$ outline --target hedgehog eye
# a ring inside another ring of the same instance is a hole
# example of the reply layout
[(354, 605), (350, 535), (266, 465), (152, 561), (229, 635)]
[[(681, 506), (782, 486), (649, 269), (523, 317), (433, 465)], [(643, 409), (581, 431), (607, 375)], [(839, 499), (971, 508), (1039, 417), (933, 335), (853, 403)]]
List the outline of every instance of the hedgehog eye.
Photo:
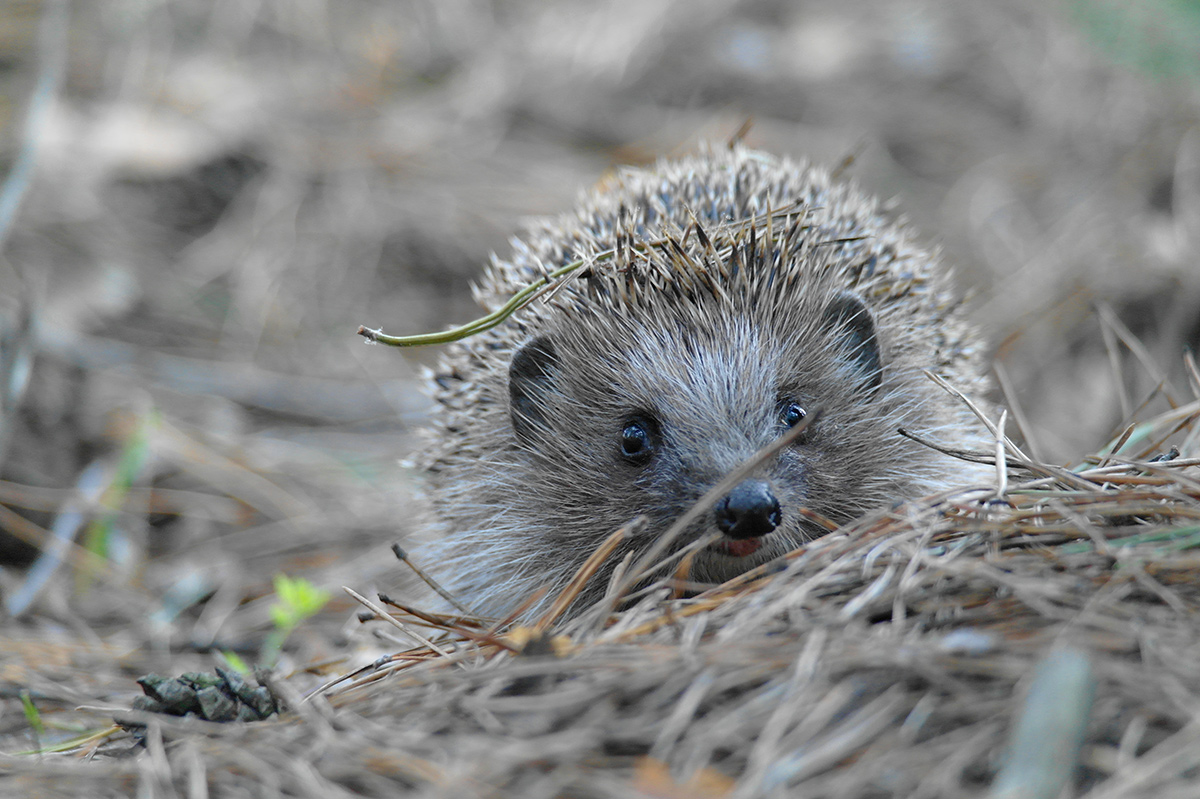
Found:
[(781, 416), (782, 422), (789, 428), (793, 427), (807, 416), (806, 412), (797, 402), (790, 402), (785, 404)]
[[(781, 405), (780, 416), (780, 421), (785, 427), (790, 429), (801, 423), (808, 415), (804, 408), (798, 403), (794, 401), (786, 401)], [(806, 442), (809, 432), (807, 429), (798, 435), (796, 443), (802, 444)]]
[(628, 421), (622, 431), (620, 441), (620, 452), (625, 459), (636, 465), (643, 465), (648, 462), (654, 451), (656, 443), (656, 427), (652, 421), (642, 418), (636, 418)]

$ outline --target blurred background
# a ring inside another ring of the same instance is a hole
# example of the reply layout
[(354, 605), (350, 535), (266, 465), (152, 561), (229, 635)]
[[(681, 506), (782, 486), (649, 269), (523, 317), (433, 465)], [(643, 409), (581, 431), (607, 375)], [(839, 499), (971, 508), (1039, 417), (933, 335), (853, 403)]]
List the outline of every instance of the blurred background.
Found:
[(358, 0), (92, 0), (7, 0), (0, 15), (0, 160), (16, 210), (0, 249), (0, 583), (6, 614), (0, 684), (34, 686), (47, 703), (130, 693), (132, 674), (211, 667), (213, 648), (253, 655), (271, 623), (272, 576), (287, 572), (334, 591), (334, 600), (288, 644), (295, 663), (339, 654), (352, 604), (338, 588), (387, 586), (401, 567), (387, 550), (415, 518), (414, 485), (403, 464), (427, 407), (418, 374), (438, 353), (368, 346), (354, 334), (361, 323), (396, 334), (424, 332), (474, 318), (469, 282), (528, 216), (561, 212), (610, 169), (728, 140), (750, 119), (749, 145), (826, 164), (897, 204), (954, 268), (1026, 418), (1034, 452), (1067, 463), (1103, 445), (1131, 418), (1191, 397), (1181, 356), (1200, 339), (1200, 3), (1195, 0), (976, 0), (954, 4), (929, 0)]

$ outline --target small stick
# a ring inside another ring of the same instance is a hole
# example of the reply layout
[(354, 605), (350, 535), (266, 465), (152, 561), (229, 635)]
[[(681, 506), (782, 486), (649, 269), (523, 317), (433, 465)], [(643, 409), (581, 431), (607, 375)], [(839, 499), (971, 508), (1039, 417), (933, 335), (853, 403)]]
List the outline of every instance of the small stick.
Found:
[(1192, 383), (1192, 387), (1197, 396), (1200, 397), (1200, 368), (1198, 368), (1193, 352), (1185, 352), (1184, 359), (1185, 368)]
[[(958, 459), (976, 463), (994, 465), (994, 456), (973, 451), (948, 447), (904, 428), (897, 428), (897, 432), (902, 436), (945, 455)], [(1007, 463), (1008, 467), (1025, 468), (1031, 468), (1024, 464), (1016, 463)]]
[(1006, 404), (1012, 411), (1015, 424), (1024, 441), (1030, 455), (1035, 461), (1043, 460), (1039, 447), (1033, 437), (1030, 423), (1017, 399), (1015, 390), (1007, 370), (1002, 363), (998, 361), (994, 364), (993, 369)]
[(1109, 454), (1103, 457), (1095, 468), (1103, 468), (1108, 465), (1112, 455), (1119, 452), (1129, 439), (1137, 427), (1137, 423), (1131, 422), (1113, 444), (1107, 448)]
[(1006, 448), (1014, 454), (1024, 465), (1030, 465), (1034, 462), (1013, 442), (997, 426), (972, 400), (939, 375), (928, 370), (923, 372), (940, 387), (964, 403), (993, 435), (1001, 439), (1004, 443)]
[(756, 468), (791, 444), (822, 415), (822, 410), (817, 408), (779, 439), (760, 450), (710, 489), (661, 536), (636, 563), (612, 597), (617, 602), (633, 585), (637, 583), (665, 550), (689, 525)]
[[(997, 436), (995, 440), (995, 454), (997, 482), (996, 500), (1003, 501), (1006, 494), (1008, 485), (1007, 470), (1005, 465), (1004, 442), (1001, 436)], [(1005, 408), (1001, 413), (1000, 419), (997, 426), (999, 431), (1004, 432), (1008, 412)]]
[(519, 618), (530, 608), (535, 606), (550, 590), (550, 585), (543, 585), (535, 591), (522, 603), (505, 617), (494, 624), (490, 629), (492, 633), (506, 628)]
[(690, 580), (690, 576), (692, 565), (698, 550), (692, 550), (681, 560), (672, 575), (672, 588), (671, 599), (681, 599), (685, 594), (686, 586), (691, 585)]
[(1172, 395), (1176, 391), (1169, 378), (1158, 365), (1142, 343), (1122, 321), (1108, 304), (1102, 303), (1097, 306), (1097, 311), (1102, 321), (1109, 326), (1135, 357), (1146, 371), (1163, 387), (1163, 392), (1171, 406), (1177, 405)]
[(347, 586), (343, 586), (343, 590), (354, 599), (377, 615), (380, 619), (389, 623), (396, 627), (404, 633), (444, 657), (448, 657), (450, 653), (444, 650), (425, 637), (394, 617), (381, 606), (374, 603)]
[[(390, 336), (381, 330), (360, 326), (356, 332), (369, 341), (397, 347), (405, 347), (444, 344), (464, 339), (497, 326), (536, 298), (541, 291), (558, 279), (591, 265), (612, 260), (616, 255), (616, 249), (607, 249), (594, 254), (588, 258), (576, 260), (548, 272), (517, 292), (499, 308), (477, 319), (441, 332), (406, 336)], [(791, 209), (804, 207), (802, 200), (789, 204), (782, 209), (767, 212), (738, 223), (739, 227), (756, 227), (765, 222), (768, 233), (768, 240), (773, 240), (771, 234), (771, 221), (774, 216), (789, 213)], [(636, 251), (644, 253), (676, 242), (668, 238), (631, 242), (630, 246)]]
[(452, 632), (478, 644), (495, 646), (513, 651), (517, 650), (491, 631), (474, 628), (470, 625), (477, 624), (477, 620), (451, 617), (440, 614), (432, 614), (401, 603), (384, 594), (380, 593), (378, 597), (381, 603), (385, 604), (424, 622), (433, 628), (448, 632)]
[(1104, 315), (1100, 313), (1102, 338), (1108, 358), (1114, 386), (1119, 402), (1122, 419), (1130, 419), (1132, 415), (1132, 400), (1129, 395), (1124, 376), (1117, 338), (1113, 328), (1108, 324)]
[(828, 532), (833, 532), (839, 529), (841, 525), (814, 511), (806, 507), (797, 507), (795, 510), (796, 513), (824, 528)]
[(831, 177), (835, 180), (840, 180), (843, 174), (851, 167), (866, 148), (867, 142), (865, 138), (862, 138), (846, 153), (838, 164), (831, 172)]
[(473, 618), (425, 611), (398, 601), (382, 592), (377, 594), (380, 602), (423, 621), (429, 626), (441, 629), (454, 629), (458, 626), (464, 624), (468, 625), (475, 624), (479, 626)]
[(547, 613), (532, 626), (537, 633), (545, 632), (566, 610), (578, 596), (586, 584), (601, 566), (630, 534), (632, 528), (641, 523), (641, 516), (629, 524), (620, 528), (613, 533), (595, 550), (578, 570), (572, 579), (559, 595)]
[(1150, 445), (1137, 454), (1136, 458), (1140, 460), (1150, 457), (1152, 453), (1158, 452), (1161, 448), (1171, 437), (1181, 430), (1190, 427), (1200, 416), (1200, 414), (1196, 414), (1181, 420), (1169, 431), (1166, 434), (1162, 435)]
[[(398, 347), (418, 346), (447, 343), (463, 339), (496, 326), (530, 302), (535, 294), (558, 278), (581, 268), (586, 263), (582, 258), (550, 272), (514, 294), (505, 304), (495, 311), (463, 325), (442, 332), (399, 337), (387, 335), (380, 330), (360, 326), (356, 333), (370, 341)], [(594, 261), (608, 260), (613, 257), (614, 251), (610, 249), (597, 254)]]
[[(1193, 465), (1197, 465), (1197, 459), (1158, 462), (1138, 460), (1116, 456), (1109, 457), (1116, 464), (1135, 467), (1141, 470), (1159, 475), (1170, 475), (1171, 481), (1200, 493), (1200, 481), (1194, 480), (1182, 473), (1181, 469)], [(1152, 485), (1163, 485), (1157, 482)]]
[(479, 614), (475, 613), (461, 604), (447, 591), (430, 576), (415, 564), (409, 557), (407, 552), (398, 543), (392, 545), (392, 550), (396, 557), (403, 562), (423, 581), (439, 595), (462, 613), (468, 616), (478, 617)]
[(727, 143), (727, 148), (733, 150), (737, 145), (742, 144), (752, 128), (755, 120), (753, 116), (747, 116), (728, 140)]

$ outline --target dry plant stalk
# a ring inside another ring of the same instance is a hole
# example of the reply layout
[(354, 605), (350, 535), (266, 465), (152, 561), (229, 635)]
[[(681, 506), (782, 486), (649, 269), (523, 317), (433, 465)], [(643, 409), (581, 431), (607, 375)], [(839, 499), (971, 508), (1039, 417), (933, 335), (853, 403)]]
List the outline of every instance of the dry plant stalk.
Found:
[[(1078, 688), (1106, 697), (1103, 705), (1074, 704), (1068, 730), (1088, 729), (1076, 767), (1048, 771), (1021, 760), (1052, 744), (1050, 730), (1027, 720), (996, 796), (1033, 779), (1042, 791), (1064, 779), (1083, 787), (1126, 783), (1148, 791), (1186, 779), (1184, 758), (1167, 759), (1157, 742), (1200, 756), (1200, 740), (1173, 738), (1191, 719), (1170, 696), (1180, 691), (1200, 698), (1200, 678), (1176, 673), (1167, 663), (1128, 658), (1151, 640), (1173, 640), (1174, 658), (1200, 654), (1200, 457), (1147, 462), (1109, 453), (1092, 466), (1070, 471), (1039, 462), (1001, 438), (1017, 466), (1005, 486), (947, 494), (882, 512), (797, 550), (775, 566), (663, 604), (641, 603), (596, 627), (583, 618), (557, 624), (558, 613), (617, 546), (622, 530), (603, 544), (534, 628), (562, 642), (542, 657), (497, 660), (509, 650), (493, 642), (463, 641), (460, 628), (444, 627), (445, 635), (495, 667), (467, 675), (418, 647), (382, 681), (340, 686), (327, 692), (334, 705), (375, 714), (422, 706), (421, 694), (436, 685), (540, 729), (591, 730), (574, 712), (618, 691), (639, 697), (606, 717), (632, 728), (671, 724), (670, 745), (656, 744), (653, 760), (636, 760), (636, 773), (695, 787), (701, 774), (717, 776), (713, 796), (764, 794), (783, 787), (809, 795), (858, 795), (879, 791), (883, 774), (907, 787), (885, 795), (908, 795), (924, 784), (932, 796), (985, 787), (998, 773), (1010, 725), (1022, 709), (1014, 690), (1054, 646), (1067, 643), (1096, 669)], [(527, 770), (535, 757), (569, 784), (611, 796), (634, 775), (607, 757), (569, 778), (568, 755), (548, 757), (516, 742), (487, 766), (507, 788), (540, 784)], [(1156, 432), (1187, 436), (1196, 426), (1197, 408), (1185, 406), (1149, 422)], [(439, 734), (464, 735), (476, 725), (444, 723)], [(511, 711), (502, 701), (506, 684), (520, 686)], [(1108, 735), (1122, 753), (1115, 761), (1102, 756)], [(687, 580), (684, 557), (666, 584)], [(1059, 701), (1042, 689), (1040, 704)]]
[[(618, 573), (613, 587), (665, 570), (661, 586), (692, 589), (666, 602), (650, 594), (618, 614), (604, 604), (563, 622), (562, 612), (631, 531), (618, 530), (598, 548), (534, 625), (431, 613), (387, 597), (362, 603), (409, 634), (419, 625), (426, 641), (325, 686), (307, 701), (329, 704), (328, 721), (298, 715), (193, 739), (212, 778), (259, 784), (282, 778), (296, 796), (316, 796), (347, 773), (367, 775), (370, 796), (417, 789), (431, 795), (552, 795), (627, 796), (643, 788), (663, 795), (962, 796), (1057, 795), (1065, 782), (1089, 798), (1185, 794), (1200, 748), (1190, 709), (1200, 698), (1200, 674), (1180, 666), (1200, 658), (1200, 452), (1170, 449), (1152, 461), (1127, 456), (1151, 440), (1194, 441), (1200, 406), (1190, 402), (1138, 426), (1139, 435), (1072, 470), (1043, 463), (1002, 437), (1007, 483), (945, 493), (882, 510), (717, 587), (687, 586), (686, 551)], [(312, 783), (292, 782), (295, 754), (315, 745), (322, 754)], [(268, 764), (261, 774), (240, 769), (248, 748)], [(179, 751), (165, 747), (166, 768), (184, 768)], [(335, 725), (313, 745), (313, 725)], [(1070, 651), (1065, 667), (1052, 652)]]

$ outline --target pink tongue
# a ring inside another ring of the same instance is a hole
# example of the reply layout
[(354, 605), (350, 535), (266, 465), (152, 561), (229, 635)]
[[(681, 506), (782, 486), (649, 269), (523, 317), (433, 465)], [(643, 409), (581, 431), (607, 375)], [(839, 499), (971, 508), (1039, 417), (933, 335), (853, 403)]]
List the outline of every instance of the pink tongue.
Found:
[(734, 557), (745, 557), (757, 551), (761, 544), (761, 539), (757, 538), (750, 538), (748, 539), (739, 539), (719, 542), (718, 547), (723, 553)]

